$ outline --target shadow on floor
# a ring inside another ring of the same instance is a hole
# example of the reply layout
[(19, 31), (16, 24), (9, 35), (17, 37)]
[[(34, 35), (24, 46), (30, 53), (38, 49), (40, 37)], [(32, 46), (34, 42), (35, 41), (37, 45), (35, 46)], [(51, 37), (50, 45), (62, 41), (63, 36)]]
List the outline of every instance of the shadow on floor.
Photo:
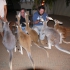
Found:
[(46, 69), (40, 68), (32, 69), (34, 68), (29, 68), (27, 69), (18, 69), (21, 70), (53, 70), (51, 69)]

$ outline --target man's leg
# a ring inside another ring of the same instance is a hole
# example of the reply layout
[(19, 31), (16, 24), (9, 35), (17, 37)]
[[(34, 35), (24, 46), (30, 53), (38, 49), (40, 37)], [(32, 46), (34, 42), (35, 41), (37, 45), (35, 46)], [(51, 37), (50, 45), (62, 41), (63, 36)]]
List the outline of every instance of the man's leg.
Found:
[(40, 34), (39, 38), (40, 36), (40, 40), (43, 45), (47, 44), (46, 43), (44, 39), (45, 39), (45, 34), (42, 34), (41, 30), (43, 25), (38, 25), (40, 26), (34, 26), (33, 28), (38, 34), (39, 36)]
[(46, 44), (45, 40), (45, 36), (44, 32), (43, 34), (41, 30), (43, 26), (42, 24), (40, 27), (39, 25), (40, 35), (40, 41), (42, 45), (45, 45)]
[(26, 26), (22, 27), (22, 30), (26, 33), (25, 27)]
[(3, 30), (2, 21), (0, 19), (0, 33), (3, 39)]
[(33, 26), (32, 29), (36, 31), (39, 36), (39, 30), (37, 26)]
[(42, 34), (40, 31), (40, 40), (42, 45), (45, 45), (46, 44), (45, 39), (45, 34)]
[(0, 33), (3, 39), (3, 32), (0, 32)]

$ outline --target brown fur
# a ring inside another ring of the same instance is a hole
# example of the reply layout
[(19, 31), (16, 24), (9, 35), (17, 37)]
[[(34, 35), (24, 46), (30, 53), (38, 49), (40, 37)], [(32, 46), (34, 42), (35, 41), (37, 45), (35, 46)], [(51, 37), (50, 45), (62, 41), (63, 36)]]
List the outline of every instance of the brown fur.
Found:
[(31, 40), (30, 36), (24, 33), (20, 28), (21, 27), (18, 27), (19, 33), (18, 38), (19, 42), (23, 47), (24, 49), (31, 52), (30, 48), (31, 46)]
[(28, 56), (30, 59), (32, 63), (32, 64), (34, 68), (34, 64), (31, 54), (31, 39), (30, 35), (27, 34), (23, 32), (20, 26), (19, 22), (20, 18), (18, 17), (17, 16), (18, 22), (18, 39), (20, 46), (22, 46), (26, 51), (28, 55)]
[(32, 41), (38, 45), (39, 45), (38, 38), (39, 40), (39, 37), (36, 31), (30, 28), (28, 23), (26, 23), (26, 31), (28, 31), (28, 33), (30, 36)]
[(67, 29), (65, 27), (61, 26), (57, 23), (56, 24), (54, 27), (58, 32), (62, 34), (63, 38), (66, 38), (67, 36)]
[[(65, 42), (63, 43), (70, 44), (70, 42), (68, 42), (64, 40), (68, 35), (68, 33), (70, 31), (69, 28), (64, 27), (58, 24), (62, 24), (63, 23), (57, 20), (53, 20), (55, 21), (54, 29), (55, 28), (60, 35), (60, 43)], [(69, 30), (69, 31), (68, 31), (68, 30)]]
[(11, 30), (12, 31), (13, 31), (13, 27), (11, 26), (15, 25), (15, 22), (11, 21), (9, 25), (9, 26)]
[(16, 30), (17, 30), (16, 26), (16, 22), (11, 21), (9, 24), (10, 30), (11, 30), (14, 35)]

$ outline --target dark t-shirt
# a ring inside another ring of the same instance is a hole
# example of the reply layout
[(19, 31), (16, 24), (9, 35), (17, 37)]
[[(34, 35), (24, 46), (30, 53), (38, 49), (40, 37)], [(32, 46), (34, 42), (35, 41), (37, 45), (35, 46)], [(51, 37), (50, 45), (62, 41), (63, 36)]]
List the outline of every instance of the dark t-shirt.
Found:
[(25, 17), (24, 19), (21, 15), (20, 20), (20, 24), (22, 24), (22, 27), (27, 26), (23, 23), (25, 22)]
[[(27, 26), (23, 23), (27, 21), (24, 20), (26, 19), (21, 16), (20, 17), (20, 24), (22, 24), (22, 27)], [(17, 22), (17, 19), (16, 20)]]

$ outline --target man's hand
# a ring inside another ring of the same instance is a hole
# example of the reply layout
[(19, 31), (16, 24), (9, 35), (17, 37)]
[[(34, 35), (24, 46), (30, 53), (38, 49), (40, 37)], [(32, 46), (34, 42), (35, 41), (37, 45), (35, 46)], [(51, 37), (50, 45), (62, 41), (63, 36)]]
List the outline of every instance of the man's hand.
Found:
[(4, 21), (4, 17), (3, 19), (0, 15), (0, 20)]
[(1, 15), (0, 17), (0, 21), (2, 19)]
[(5, 18), (3, 18), (3, 21), (7, 22), (7, 19)]
[(42, 22), (45, 20), (42, 18), (40, 18), (39, 21)]
[(0, 20), (7, 22), (6, 21), (8, 20), (6, 18), (2, 18), (0, 15)]

